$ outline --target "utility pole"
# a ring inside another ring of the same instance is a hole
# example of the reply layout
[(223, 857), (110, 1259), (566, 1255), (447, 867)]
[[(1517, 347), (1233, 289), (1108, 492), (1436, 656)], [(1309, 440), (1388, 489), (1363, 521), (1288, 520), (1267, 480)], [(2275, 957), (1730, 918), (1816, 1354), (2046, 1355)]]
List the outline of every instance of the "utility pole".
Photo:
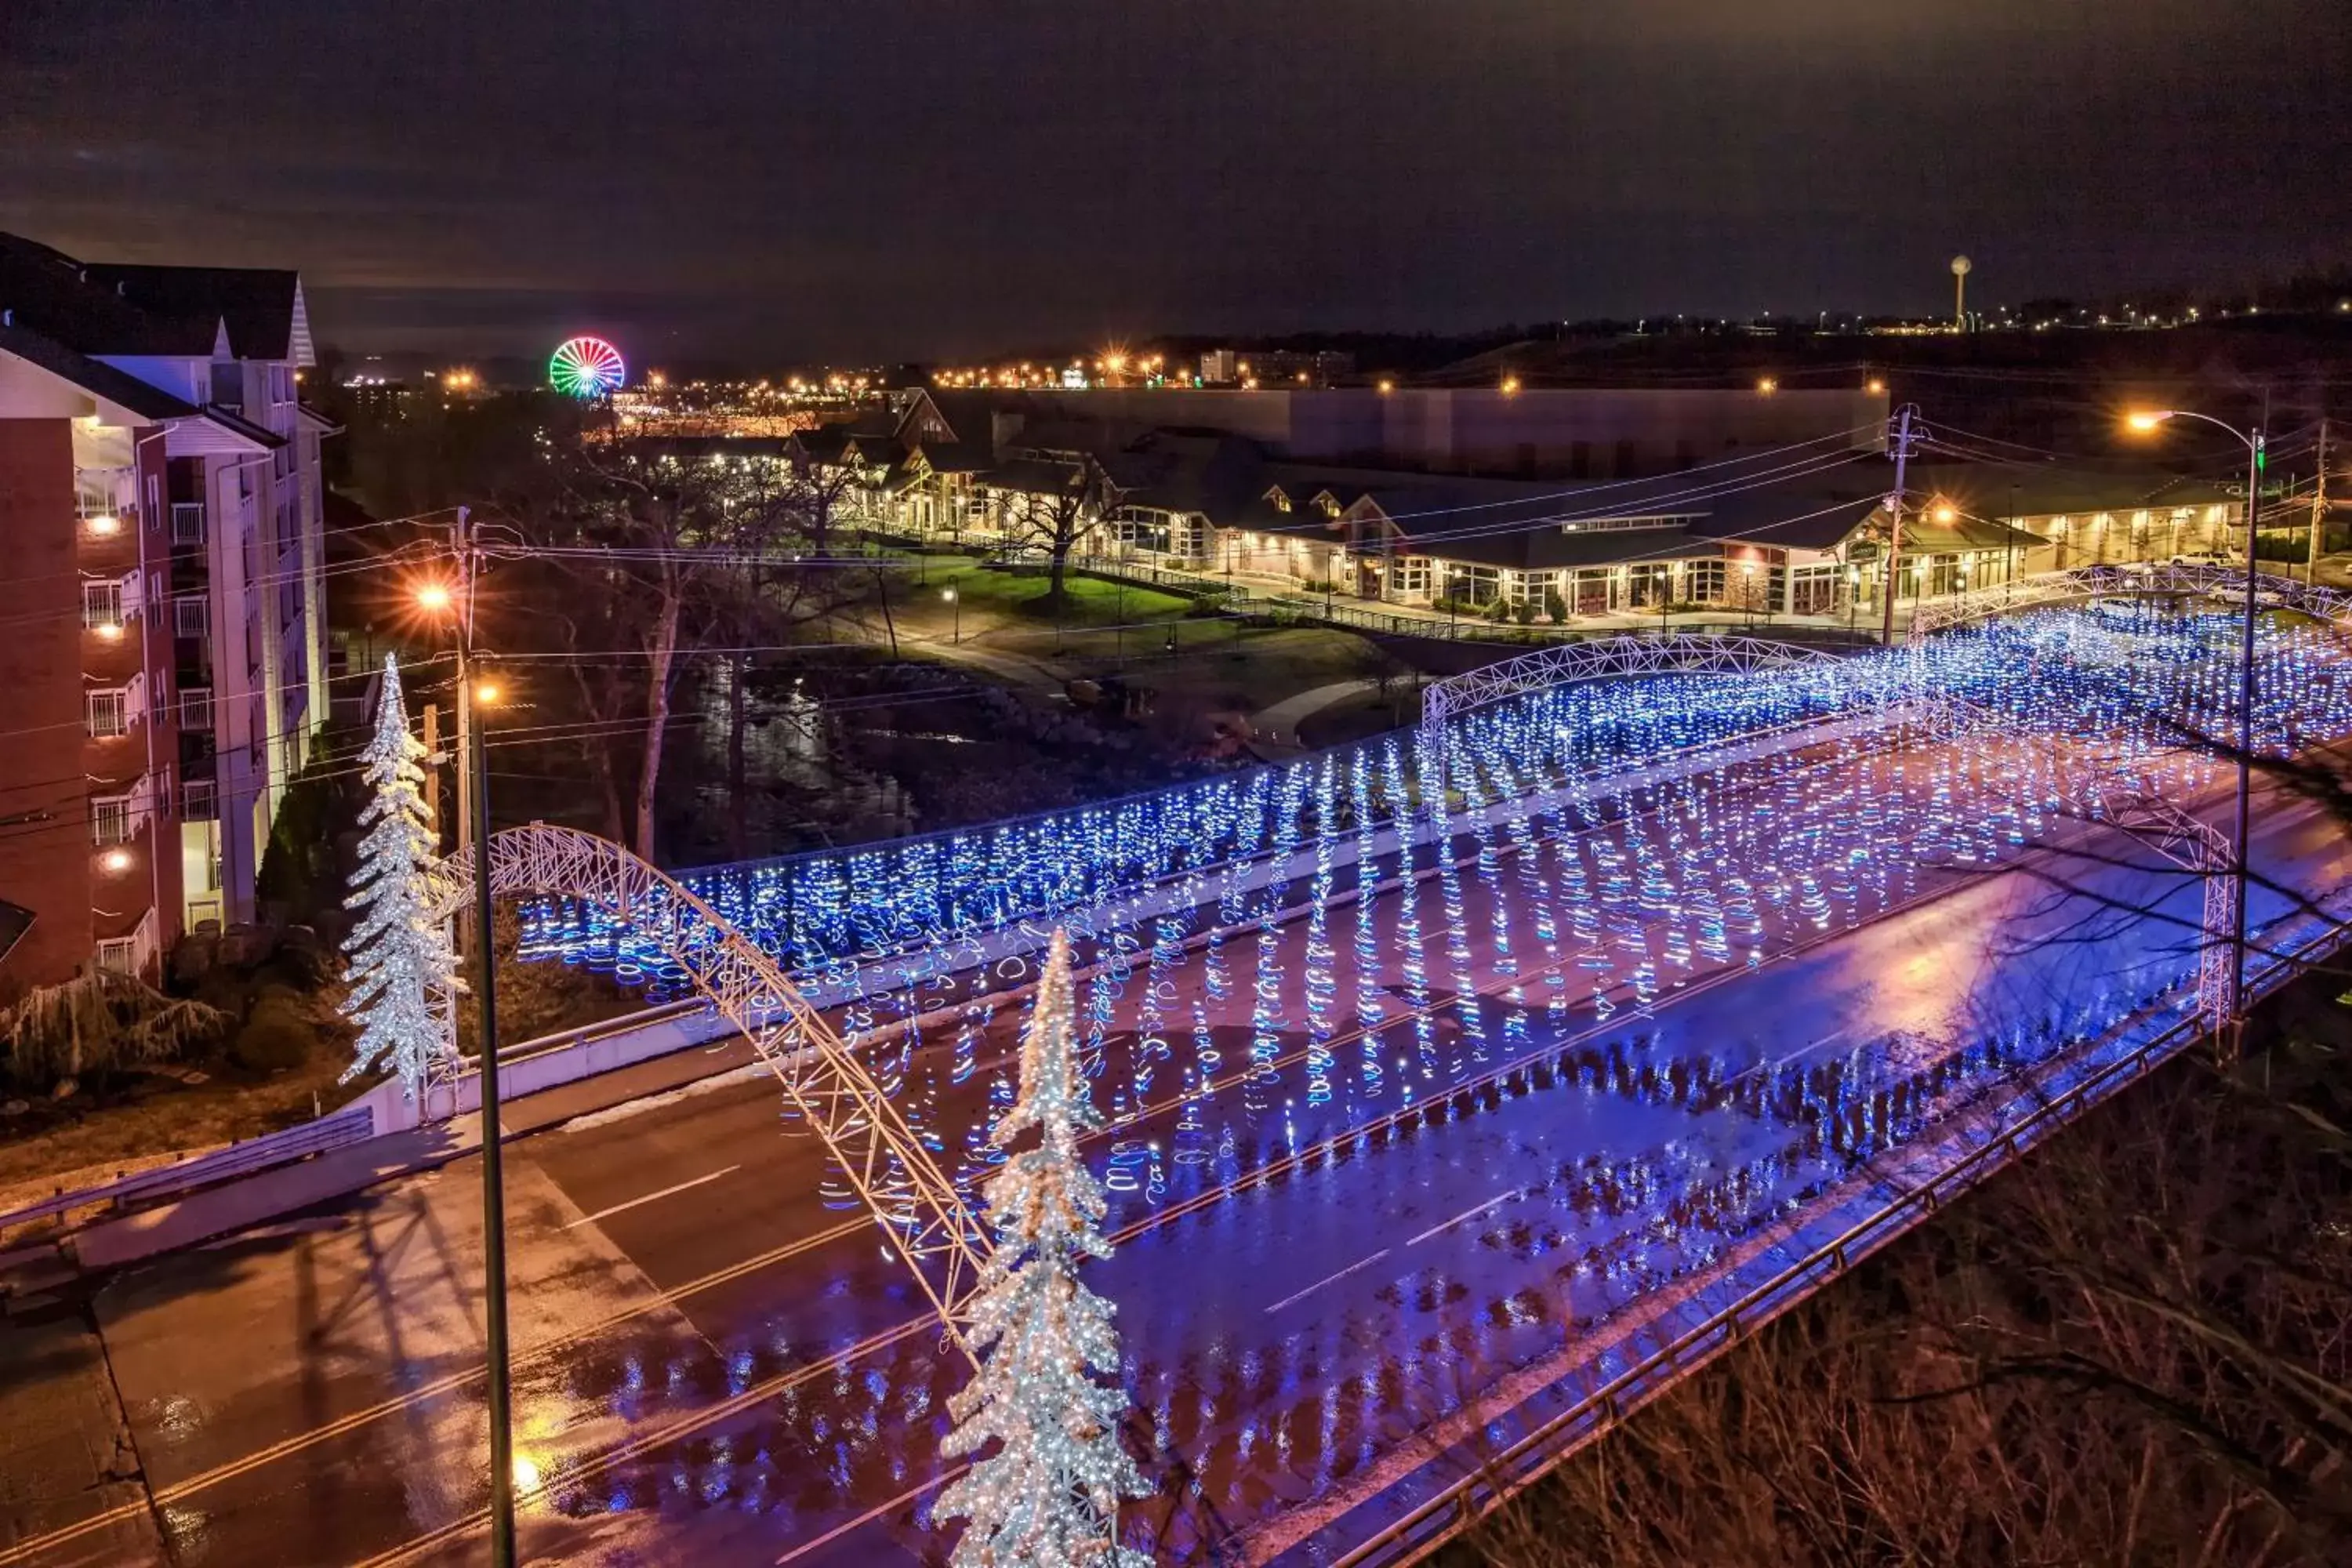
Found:
[(2234, 815), (2235, 878), (2233, 889), (2232, 951), (2227, 997), (2227, 1018), (2239, 1041), (2242, 1040), (2249, 930), (2248, 883), (2251, 868), (2250, 816), (2255, 664), (2255, 631), (2258, 600), (2255, 554), (2261, 484), (2264, 470), (2268, 399), (2264, 398), (2263, 423), (2248, 433), (2249, 461), (2245, 513), (2245, 586), (2242, 637)]
[(470, 551), (469, 508), (458, 506), (452, 525), (452, 550), (460, 574), (457, 669), (455, 773), (456, 818), (453, 840), (456, 852), (462, 853), (472, 841), (475, 820), (472, 770), (467, 761), (472, 724), (472, 708), (468, 657), (474, 609), (474, 563)]
[(507, 1277), (505, 1252), (501, 1109), (494, 997), (496, 951), (488, 829), (487, 746), (476, 710), (471, 653), (480, 563), (470, 541), (469, 509), (460, 506), (453, 528), (453, 542), (460, 573), (457, 668), (458, 847), (474, 847), (474, 952), (479, 964), (475, 984), (478, 1005), (481, 1155), (483, 1167), (485, 1339), (488, 1366), (487, 1415), (489, 1428), (490, 1542), (493, 1568), (512, 1568), (516, 1562)]
[(2320, 420), (2317, 440), (2315, 488), (2312, 503), (2312, 521), (2306, 563), (2306, 581), (2308, 585), (2316, 587), (2316, 568), (2320, 554), (2326, 514), (2327, 455), (2329, 429), (2327, 419), (2324, 415)]
[(1892, 521), (1885, 557), (1886, 569), (1884, 594), (1882, 643), (1891, 647), (1895, 640), (1895, 610), (1898, 588), (1903, 514), (1906, 502), (1906, 479), (1907, 462), (1914, 438), (1913, 424), (1916, 405), (1907, 404), (1897, 413), (1894, 458), (1895, 467), (1894, 489), (1886, 501)]
[(436, 853), (440, 847), (446, 825), (443, 805), (438, 703), (427, 702), (423, 710), (423, 742), (427, 758), (434, 763), (425, 779), (425, 804)]
[(514, 1568), (516, 1561), (507, 1286), (503, 1205), (502, 1124), (494, 1002), (495, 951), (488, 808), (487, 750), (479, 725), (476, 726), (468, 768), (474, 775), (476, 926), (477, 930), (480, 1107), (484, 1192), (484, 1268), (489, 1453), (491, 1561), (495, 1568)]

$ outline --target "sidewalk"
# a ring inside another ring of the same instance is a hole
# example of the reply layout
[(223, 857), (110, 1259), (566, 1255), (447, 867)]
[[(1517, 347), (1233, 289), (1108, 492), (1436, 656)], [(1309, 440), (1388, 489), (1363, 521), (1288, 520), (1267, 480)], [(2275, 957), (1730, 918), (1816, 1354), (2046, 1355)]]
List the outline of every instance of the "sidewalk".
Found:
[(1298, 724), (1312, 715), (1356, 695), (1378, 689), (1378, 683), (1369, 679), (1356, 679), (1326, 684), (1295, 694), (1257, 711), (1251, 720), (1255, 734), (1255, 751), (1268, 760), (1281, 760), (1307, 750), (1298, 736)]
[[(199, 1243), (444, 1164), (479, 1151), (480, 1117), (467, 1115), (367, 1141), (83, 1229), (60, 1244), (67, 1257), (85, 1271), (110, 1268)], [(695, 1046), (538, 1093), (505, 1100), (499, 1124), (507, 1142), (750, 1064), (756, 1059), (748, 1043), (738, 1037), (709, 1046)]]

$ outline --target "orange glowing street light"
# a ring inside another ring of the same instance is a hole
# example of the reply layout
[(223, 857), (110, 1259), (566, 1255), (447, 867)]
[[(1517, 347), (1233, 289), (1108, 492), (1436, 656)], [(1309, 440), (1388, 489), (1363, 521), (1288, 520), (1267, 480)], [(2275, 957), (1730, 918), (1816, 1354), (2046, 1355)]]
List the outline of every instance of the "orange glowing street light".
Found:
[(414, 597), (418, 607), (429, 613), (437, 615), (449, 609), (453, 603), (453, 597), (447, 584), (438, 582), (425, 582), (415, 590)]
[(2262, 481), (2266, 468), (2267, 429), (2261, 424), (2242, 432), (2224, 420), (2195, 410), (2140, 410), (2127, 415), (2126, 424), (2135, 432), (2149, 433), (2171, 419), (2185, 418), (2213, 426), (2237, 438), (2249, 453), (2244, 505), (2244, 594), (2241, 628), (2233, 833), (2231, 839), (2232, 902), (2231, 949), (2222, 1021), (2231, 1029), (2242, 1029), (2249, 939), (2248, 898), (2252, 757), (2254, 749), (2255, 654), (2259, 572), (2257, 566), (2258, 527)]
[(1933, 517), (1937, 522), (1948, 524), (1957, 520), (1958, 510), (1952, 503), (1946, 501), (1937, 503), (1933, 511)]

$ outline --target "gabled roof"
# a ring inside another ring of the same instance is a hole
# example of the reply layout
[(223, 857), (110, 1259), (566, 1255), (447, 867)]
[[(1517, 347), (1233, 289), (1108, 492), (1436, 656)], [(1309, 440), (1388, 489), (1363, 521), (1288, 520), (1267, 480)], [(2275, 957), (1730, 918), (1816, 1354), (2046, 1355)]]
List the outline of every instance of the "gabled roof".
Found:
[(282, 269), (90, 264), (85, 270), (92, 284), (111, 289), (153, 317), (216, 321), (226, 326), (232, 353), (239, 359), (292, 360), (299, 363), (310, 363), (306, 310), (297, 272)]
[(961, 440), (952, 442), (925, 441), (918, 448), (931, 471), (938, 473), (982, 473), (995, 466), (994, 457), (986, 441)]
[(299, 275), (291, 270), (89, 264), (21, 237), (0, 233), (0, 307), (12, 320), (88, 356), (211, 358), (225, 336), (231, 354), (238, 358), (287, 360), (308, 365), (314, 359)]
[(993, 489), (1034, 495), (1063, 495), (1079, 492), (1087, 475), (1081, 464), (1047, 458), (1017, 458), (993, 467), (983, 477), (983, 483)]
[(827, 465), (839, 464), (852, 449), (850, 431), (842, 425), (826, 425), (796, 431), (791, 438), (791, 446), (805, 460)]
[(207, 405), (200, 411), (204, 419), (264, 449), (274, 450), (287, 446), (287, 438), (263, 426), (251, 423), (231, 409), (219, 405)]
[(57, 376), (100, 401), (115, 405), (143, 419), (158, 421), (192, 416), (197, 412), (194, 406), (136, 377), (68, 348), (25, 327), (0, 325), (0, 353), (8, 353)]

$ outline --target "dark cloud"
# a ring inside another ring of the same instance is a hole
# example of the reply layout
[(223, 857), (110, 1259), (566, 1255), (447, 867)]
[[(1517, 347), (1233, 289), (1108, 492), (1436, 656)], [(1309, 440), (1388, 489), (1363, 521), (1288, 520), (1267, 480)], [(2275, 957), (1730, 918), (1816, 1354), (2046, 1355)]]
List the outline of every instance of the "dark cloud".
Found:
[(323, 331), (354, 343), (526, 351), (589, 317), (653, 337), (661, 353), (939, 355), (1100, 331), (1450, 324), (1613, 311), (1936, 308), (1949, 253), (1969, 251), (1984, 297), (2227, 280), (2321, 260), (2351, 227), (2351, 8), (2339, 0), (1985, 0), (1933, 8), (1834, 0), (1666, 0), (1571, 5), (1543, 0), (991, 0), (780, 4), (771, 0), (0, 0), (0, 226), (96, 255), (299, 264), (314, 283)]

